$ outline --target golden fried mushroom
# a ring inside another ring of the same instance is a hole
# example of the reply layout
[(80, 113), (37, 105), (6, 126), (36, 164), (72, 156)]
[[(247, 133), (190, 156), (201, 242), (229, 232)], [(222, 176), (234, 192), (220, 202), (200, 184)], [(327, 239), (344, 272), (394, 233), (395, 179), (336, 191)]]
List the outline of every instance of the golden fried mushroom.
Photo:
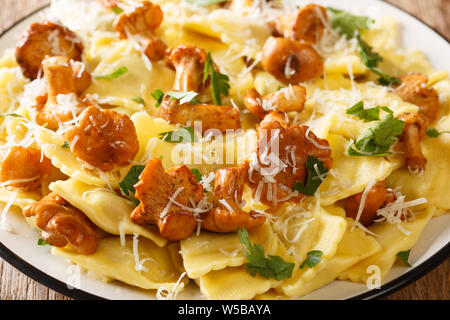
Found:
[(0, 181), (2, 186), (17, 188), (26, 191), (35, 191), (41, 184), (42, 178), (48, 176), (52, 173), (53, 167), (49, 159), (44, 156), (42, 156), (41, 151), (32, 147), (14, 146), (9, 148), (0, 150), (0, 157), (1, 161), (0, 168)]
[(120, 39), (125, 39), (136, 34), (138, 41), (143, 48), (146, 55), (152, 61), (158, 61), (164, 58), (165, 52), (167, 47), (162, 40), (157, 37), (153, 32), (161, 23), (163, 19), (163, 13), (159, 5), (156, 5), (149, 1), (142, 1), (138, 6), (134, 7), (132, 11), (120, 14), (115, 20), (113, 26), (118, 33)]
[(427, 88), (428, 79), (427, 75), (421, 74), (409, 74), (400, 77), (401, 83), (395, 89), (395, 93), (405, 101), (417, 105), (419, 108), (419, 113), (423, 114), (429, 121), (431, 123), (437, 118), (440, 106), (438, 94), (436, 90)]
[(264, 203), (276, 207), (280, 204), (286, 201), (299, 201), (304, 195), (300, 193), (294, 193), (293, 189), (295, 182), (300, 182), (304, 183), (307, 177), (306, 162), (309, 156), (313, 156), (323, 163), (324, 168), (330, 169), (332, 165), (331, 149), (327, 140), (316, 137), (307, 126), (301, 125), (297, 125), (289, 127), (284, 114), (280, 112), (271, 112), (263, 120), (257, 130), (258, 143), (256, 157), (249, 160), (250, 167), (248, 179), (249, 184), (253, 191), (254, 197), (257, 193), (257, 198)]
[(426, 135), (426, 130), (428, 126), (428, 119), (424, 115), (420, 114), (401, 114), (398, 118), (405, 122), (403, 133), (399, 138), (400, 142), (399, 141), (400, 149), (402, 145), (405, 152), (405, 161), (409, 171), (414, 174), (420, 175), (424, 171), (427, 160), (421, 150), (420, 141), (424, 139)]
[(198, 92), (202, 84), (204, 65), (207, 55), (204, 49), (191, 45), (181, 45), (175, 48), (170, 48), (166, 50), (166, 58), (168, 66), (175, 68), (176, 72), (176, 78), (173, 86), (173, 90), (178, 91), (193, 91)]
[(323, 33), (324, 27), (324, 21), (328, 20), (326, 9), (319, 5), (313, 4), (309, 4), (298, 10), (297, 14), (287, 13), (278, 18), (274, 25), (276, 32), (284, 37), (300, 41), (305, 41), (313, 44), (318, 42)]
[(152, 159), (146, 166), (140, 177), (139, 182), (134, 186), (136, 191), (135, 195), (140, 201), (139, 206), (132, 212), (131, 217), (132, 221), (139, 224), (153, 224), (158, 227), (162, 236), (171, 241), (176, 241), (184, 239), (190, 236), (196, 227), (197, 223), (193, 212), (185, 209), (193, 204), (197, 205), (200, 200), (204, 197), (203, 186), (197, 182), (196, 178), (190, 170), (184, 165), (177, 166), (166, 171), (165, 172), (160, 159)]
[(86, 255), (94, 253), (97, 247), (97, 236), (94, 225), (83, 212), (74, 207), (64, 199), (55, 193), (51, 193), (41, 200), (24, 208), (24, 215), (27, 217), (36, 217), (36, 224), (41, 230), (41, 237), (50, 244), (57, 247), (64, 247), (69, 243), (80, 253)]
[(73, 70), (71, 66), (69, 58), (62, 56), (55, 56), (44, 59), (42, 63), (45, 77), (48, 84), (48, 93), (43, 96), (38, 96), (36, 100), (36, 105), (32, 106), (33, 111), (32, 115), (35, 121), (40, 125), (45, 125), (50, 129), (57, 129), (62, 122), (68, 121), (73, 119), (74, 115), (76, 116), (82, 111), (84, 107), (78, 97), (73, 79)]
[(265, 70), (270, 73), (279, 80), (286, 83), (295, 84), (313, 79), (322, 76), (324, 69), (324, 64), (322, 58), (310, 44), (284, 38), (269, 37), (264, 44), (262, 55), (262, 63)]
[(70, 144), (70, 148), (73, 154), (77, 157), (102, 171), (109, 171), (113, 169), (115, 165), (120, 166), (125, 166), (131, 163), (137, 153), (139, 148), (136, 130), (132, 121), (127, 115), (110, 110), (101, 110), (98, 108), (91, 106), (82, 112), (79, 119), (79, 123), (71, 127), (65, 134), (65, 138)]
[(88, 87), (89, 87), (92, 81), (92, 78), (89, 72), (85, 69), (85, 65), (81, 62), (71, 60), (72, 72), (72, 76), (74, 83), (75, 91), (79, 97)]
[(440, 109), (438, 93), (433, 89), (427, 88), (428, 78), (425, 74), (410, 74), (400, 77), (401, 84), (395, 87), (395, 93), (405, 101), (415, 104), (419, 107), (419, 114), (403, 114), (398, 117), (405, 122), (404, 132), (400, 138), (399, 148), (403, 147), (405, 151), (405, 159), (407, 167), (412, 174), (420, 175), (424, 171), (427, 160), (421, 152), (420, 141), (424, 139), (429, 123), (433, 122), (437, 117)]
[(43, 59), (49, 56), (64, 56), (72, 60), (81, 61), (83, 46), (76, 34), (64, 26), (47, 21), (33, 23), (29, 26), (22, 35), (16, 47), (15, 53), (17, 62), (21, 68), (24, 76), (34, 80), (38, 75), (41, 68), (41, 63)]
[(248, 169), (248, 165), (243, 165), (239, 167), (219, 169), (215, 174), (214, 208), (202, 217), (202, 228), (212, 231), (219, 232), (233, 232), (239, 227), (243, 227), (250, 229), (261, 226), (265, 221), (265, 216), (258, 215), (255, 211), (246, 212), (241, 209), (242, 196), (247, 177)]
[(185, 103), (180, 105), (179, 102), (169, 97), (165, 97), (158, 111), (157, 116), (164, 119), (172, 124), (181, 124), (185, 125), (196, 121), (200, 121), (202, 126), (202, 133), (210, 129), (216, 129), (225, 134), (227, 129), (235, 130), (241, 128), (240, 115), (238, 110), (231, 106), (220, 106), (208, 104), (197, 104)]
[[(369, 226), (373, 223), (377, 216), (377, 211), (381, 208), (385, 206), (389, 203), (395, 201), (395, 194), (391, 191), (387, 189), (385, 185), (385, 181), (381, 181), (376, 183), (368, 192), (361, 215), (358, 221), (360, 223), (365, 227)], [(344, 203), (346, 215), (347, 217), (351, 217), (356, 221), (358, 213), (363, 193), (363, 192), (347, 197)]]
[(275, 92), (263, 97), (253, 88), (247, 91), (244, 96), (244, 104), (247, 109), (261, 119), (271, 111), (291, 112), (293, 111), (300, 112), (304, 109), (304, 105), (306, 100), (306, 91), (305, 87), (298, 85), (294, 85), (288, 87), (282, 88)]

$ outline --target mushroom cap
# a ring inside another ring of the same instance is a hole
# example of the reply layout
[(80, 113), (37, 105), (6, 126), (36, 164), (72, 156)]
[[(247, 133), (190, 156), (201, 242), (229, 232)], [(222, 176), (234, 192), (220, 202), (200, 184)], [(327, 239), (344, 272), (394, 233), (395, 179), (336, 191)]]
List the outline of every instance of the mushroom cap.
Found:
[(428, 76), (424, 74), (408, 74), (400, 77), (401, 82), (395, 89), (395, 93), (403, 99), (404, 101), (412, 103), (419, 107), (419, 112), (428, 118), (431, 123), (437, 118), (440, 107), (438, 94), (435, 89), (431, 89), (427, 87), (428, 80)]
[(93, 166), (103, 171), (109, 171), (113, 169), (115, 165), (122, 166), (129, 165), (137, 153), (139, 148), (135, 126), (128, 116), (111, 110), (102, 110), (98, 108), (90, 106), (81, 113), (79, 123), (73, 126), (66, 132), (65, 136), (67, 140), (71, 145), (71, 150), (73, 154)]
[(127, 32), (131, 34), (136, 34), (147, 35), (152, 33), (161, 23), (163, 19), (163, 13), (159, 5), (156, 5), (149, 1), (144, 1), (140, 3), (140, 5), (135, 7), (133, 11), (125, 13), (120, 14), (115, 20), (113, 24), (114, 29), (118, 32), (120, 39), (127, 39)]
[(199, 64), (204, 65), (207, 57), (207, 53), (204, 49), (194, 45), (180, 45), (174, 48), (168, 48), (166, 51), (166, 61), (168, 66), (174, 68), (179, 64), (187, 60), (191, 61), (193, 60)]
[(32, 23), (22, 35), (16, 47), (15, 53), (17, 62), (21, 68), (25, 77), (32, 79), (36, 79), (41, 68), (41, 63), (44, 58), (48, 56), (52, 56), (61, 55), (73, 60), (81, 61), (83, 46), (76, 34), (64, 26), (47, 21)]
[(292, 35), (295, 40), (303, 40), (310, 43), (316, 43), (323, 33), (324, 26), (323, 19), (328, 20), (326, 9), (322, 6), (314, 4), (308, 4), (308, 5), (299, 10), (295, 19), (294, 24), (292, 27)]
[(286, 83), (296, 84), (316, 78), (322, 75), (324, 70), (323, 60), (321, 57), (311, 45), (286, 38), (271, 37), (266, 40), (263, 48), (262, 63), (265, 70), (273, 75), (277, 79)]

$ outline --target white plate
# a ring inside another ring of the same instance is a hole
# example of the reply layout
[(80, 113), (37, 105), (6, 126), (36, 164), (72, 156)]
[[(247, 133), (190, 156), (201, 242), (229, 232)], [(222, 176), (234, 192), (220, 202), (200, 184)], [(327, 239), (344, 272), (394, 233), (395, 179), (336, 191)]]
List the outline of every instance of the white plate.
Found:
[[(12, 228), (12, 233), (0, 230), (0, 256), (25, 274), (51, 288), (73, 298), (142, 299), (154, 299), (154, 291), (148, 291), (142, 290), (116, 282), (106, 283), (81, 273), (78, 289), (73, 289), (68, 283), (73, 285), (74, 269), (70, 263), (58, 257), (51, 255), (49, 246), (36, 246), (38, 234), (27, 225), (21, 215), (9, 211), (8, 221)], [(390, 293), (421, 277), (447, 258), (450, 252), (450, 213), (440, 217), (432, 219), (423, 232), (418, 242), (411, 251), (410, 258), (412, 269), (395, 265), (389, 273), (380, 289), (374, 289), (369, 291), (365, 285), (344, 281), (335, 281), (301, 298), (304, 299), (324, 299), (373, 298)], [(353, 0), (327, 1), (301, 1), (302, 4), (314, 2), (326, 5), (331, 5), (363, 15), (367, 15), (372, 17), (389, 15), (395, 17), (400, 23), (402, 36), (400, 46), (406, 48), (419, 48), (425, 53), (433, 65), (441, 70), (450, 71), (450, 44), (444, 38), (415, 18), (407, 13), (387, 3), (377, 0)], [(15, 47), (18, 37), (30, 22), (39, 21), (42, 17), (42, 12), (37, 12), (21, 21), (5, 32), (0, 39), (0, 46), (1, 50)], [(178, 296), (182, 299), (201, 299), (199, 292), (192, 284)]]

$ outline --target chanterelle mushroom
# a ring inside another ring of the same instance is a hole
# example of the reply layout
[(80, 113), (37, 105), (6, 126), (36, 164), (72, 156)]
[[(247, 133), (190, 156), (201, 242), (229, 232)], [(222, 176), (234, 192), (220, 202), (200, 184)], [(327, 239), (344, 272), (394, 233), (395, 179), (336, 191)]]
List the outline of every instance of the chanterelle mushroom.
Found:
[(423, 114), (401, 114), (398, 118), (406, 123), (402, 134), (399, 138), (399, 145), (404, 147), (405, 153), (405, 161), (409, 171), (414, 174), (420, 175), (424, 170), (427, 160), (421, 150), (420, 141), (424, 139), (426, 135), (426, 130), (428, 126), (428, 120)]
[(7, 149), (0, 149), (0, 181), (2, 186), (17, 188), (27, 191), (35, 191), (40, 185), (43, 177), (48, 176), (52, 173), (53, 167), (49, 159), (41, 156), (41, 151), (32, 147), (14, 146)]
[(158, 111), (157, 116), (162, 118), (172, 124), (190, 124), (193, 126), (195, 121), (201, 122), (203, 133), (210, 129), (216, 129), (225, 134), (227, 129), (234, 130), (241, 128), (241, 125), (239, 111), (235, 108), (231, 106), (220, 106), (208, 104), (195, 104), (185, 103), (180, 105), (178, 101), (176, 101), (169, 97), (165, 97)]
[(63, 56), (76, 61), (81, 61), (83, 46), (76, 34), (64, 26), (47, 21), (32, 23), (26, 30), (17, 44), (15, 53), (17, 61), (21, 68), (24, 76), (34, 80), (38, 75), (41, 68), (41, 63), (43, 59), (49, 56)]
[[(385, 185), (385, 181), (381, 182), (377, 182), (368, 192), (361, 215), (358, 220), (358, 222), (367, 227), (373, 223), (377, 216), (377, 211), (381, 208), (385, 206), (389, 203), (395, 201), (395, 193), (387, 189)], [(350, 217), (356, 220), (358, 213), (363, 193), (363, 192), (356, 194), (351, 196), (345, 199), (345, 206), (346, 216)]]
[(420, 145), (420, 141), (424, 139), (429, 123), (433, 122), (437, 117), (440, 109), (438, 93), (433, 89), (427, 88), (428, 78), (425, 74), (410, 74), (400, 77), (401, 84), (395, 87), (395, 93), (405, 101), (415, 104), (419, 107), (419, 114), (404, 114), (399, 116), (399, 119), (405, 121), (405, 125), (403, 133), (399, 140), (404, 141), (405, 157), (405, 161), (410, 172), (414, 174), (421, 174), (425, 168), (426, 160), (421, 151)]
[(297, 14), (287, 13), (280, 16), (274, 24), (275, 31), (279, 34), (283, 35), (284, 37), (300, 41), (305, 41), (311, 43), (315, 43), (319, 40), (323, 33), (324, 28), (324, 24), (328, 19), (326, 9), (319, 5), (313, 4), (309, 4), (298, 10)]
[(178, 91), (193, 91), (198, 92), (202, 83), (204, 65), (207, 55), (204, 49), (191, 45), (181, 45), (175, 48), (171, 48), (167, 49), (166, 54), (167, 64), (176, 69), (176, 78), (173, 86), (173, 90)]
[(134, 124), (128, 116), (111, 110), (101, 110), (98, 108), (90, 106), (81, 113), (78, 124), (74, 125), (65, 133), (65, 137), (70, 144), (70, 148), (73, 154), (94, 167), (104, 171), (109, 171), (113, 169), (115, 165), (120, 166), (125, 166), (131, 163), (139, 149), (136, 130)]
[(244, 96), (244, 104), (246, 108), (258, 117), (262, 119), (270, 112), (273, 111), (289, 112), (294, 111), (301, 112), (304, 108), (304, 104), (306, 100), (306, 91), (305, 87), (298, 85), (294, 85), (292, 86), (286, 87), (263, 97), (254, 88), (247, 91)]
[(215, 174), (214, 208), (205, 214), (201, 225), (204, 229), (217, 232), (233, 232), (239, 227), (244, 227), (248, 229), (259, 227), (265, 222), (265, 217), (257, 214), (257, 212), (246, 212), (241, 209), (242, 195), (247, 178), (248, 168), (247, 164), (239, 167), (219, 169)]
[(165, 171), (161, 163), (161, 159), (152, 159), (146, 166), (140, 177), (139, 182), (135, 185), (136, 193), (135, 195), (141, 202), (137, 208), (131, 213), (131, 218), (135, 223), (142, 224), (152, 224), (157, 225), (162, 236), (172, 241), (176, 241), (184, 239), (190, 236), (196, 227), (197, 223), (193, 211), (186, 208), (192, 208), (192, 204), (197, 205), (204, 196), (202, 185), (198, 183), (193, 173), (184, 165), (177, 166)]
[(304, 183), (307, 177), (306, 162), (309, 156), (313, 156), (323, 163), (324, 167), (329, 169), (332, 165), (331, 149), (327, 140), (321, 139), (315, 136), (307, 126), (301, 125), (289, 126), (283, 113), (274, 111), (268, 114), (260, 124), (257, 130), (258, 143), (256, 153), (252, 154), (249, 163), (250, 167), (248, 179), (250, 185), (256, 198), (266, 204), (276, 207), (283, 202), (300, 200), (304, 195), (293, 190), (294, 185), (297, 181)]
[[(227, 129), (233, 130), (241, 128), (239, 110), (231, 106), (220, 106), (209, 104), (196, 104), (186, 103), (182, 104), (166, 95), (158, 111), (157, 116), (162, 118), (172, 124), (189, 124), (193, 125), (196, 120), (202, 123), (202, 133), (213, 128), (225, 133)], [(199, 91), (202, 85), (204, 64), (207, 56), (204, 50), (195, 46), (181, 46), (166, 50), (168, 64), (174, 67), (176, 71), (176, 77), (173, 87), (173, 91)]]
[(295, 84), (313, 79), (322, 76), (324, 69), (324, 64), (322, 58), (310, 44), (284, 38), (269, 37), (264, 44), (262, 56), (262, 63), (265, 70), (270, 73), (279, 80), (286, 83)]
[(36, 224), (41, 230), (41, 237), (50, 244), (57, 247), (63, 247), (70, 243), (79, 253), (87, 255), (94, 253), (97, 247), (97, 235), (94, 226), (84, 213), (71, 205), (64, 199), (55, 193), (51, 193), (41, 200), (24, 208), (24, 215), (27, 217), (36, 216)]
[(437, 117), (439, 112), (439, 100), (438, 93), (433, 89), (427, 88), (428, 78), (425, 74), (409, 74), (400, 77), (401, 82), (395, 89), (395, 93), (405, 101), (417, 105), (420, 113), (427, 117), (430, 123), (434, 121)]
[(115, 20), (113, 25), (115, 30), (118, 32), (120, 39), (125, 39), (133, 35), (143, 49), (148, 58), (152, 61), (158, 61), (164, 58), (165, 51), (167, 47), (162, 40), (157, 37), (154, 33), (154, 31), (161, 23), (163, 19), (163, 13), (159, 5), (156, 5), (149, 1), (142, 1), (128, 12), (125, 12), (119, 15)]
[(57, 129), (62, 122), (68, 121), (73, 119), (74, 115), (77, 116), (84, 108), (81, 101), (78, 97), (73, 78), (73, 70), (69, 58), (62, 56), (54, 56), (44, 59), (42, 63), (45, 77), (48, 84), (48, 93), (43, 96), (38, 96), (36, 100), (36, 105), (32, 106), (34, 110), (32, 115), (37, 123), (40, 125), (46, 124), (49, 129)]

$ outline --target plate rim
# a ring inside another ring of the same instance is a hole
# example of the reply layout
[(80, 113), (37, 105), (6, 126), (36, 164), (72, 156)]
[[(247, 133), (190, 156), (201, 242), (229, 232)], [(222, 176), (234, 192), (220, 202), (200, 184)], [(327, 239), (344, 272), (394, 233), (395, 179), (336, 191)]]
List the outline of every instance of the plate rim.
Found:
[[(440, 265), (450, 257), (450, 242), (443, 247), (419, 265), (398, 277), (384, 284), (378, 289), (373, 289), (357, 295), (347, 298), (347, 300), (366, 300), (379, 299), (395, 292), (418, 280)], [(73, 299), (80, 300), (107, 300), (109, 299), (75, 288), (69, 289), (65, 283), (45, 273), (23, 259), (0, 242), (0, 257), (16, 269), (37, 282), (47, 287)], [(425, 22), (412, 13), (400, 7), (385, 0), (380, 1), (405, 13), (430, 29), (450, 45), (450, 40), (434, 27)], [(46, 8), (51, 5), (48, 4), (36, 9), (20, 19), (16, 21), (0, 33), (0, 39), (18, 24)]]

